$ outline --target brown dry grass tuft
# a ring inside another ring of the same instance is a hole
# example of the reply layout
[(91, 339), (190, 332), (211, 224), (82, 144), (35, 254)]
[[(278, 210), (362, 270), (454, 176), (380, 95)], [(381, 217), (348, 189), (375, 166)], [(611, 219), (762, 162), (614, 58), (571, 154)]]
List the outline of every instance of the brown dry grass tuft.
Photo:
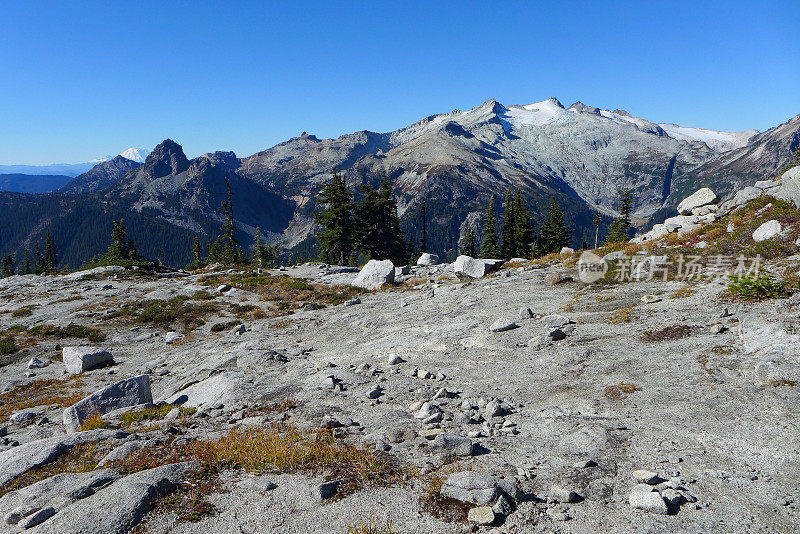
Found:
[(373, 518), (368, 519), (362, 520), (355, 524), (346, 524), (347, 534), (393, 534), (394, 530), (390, 519), (380, 520)]
[(449, 466), (433, 472), (422, 478), (423, 492), (419, 499), (420, 508), (431, 514), (434, 517), (446, 522), (462, 522), (466, 520), (468, 512), (472, 505), (447, 497), (441, 495), (441, 488), (447, 476), (457, 470), (457, 466)]
[[(127, 412), (120, 415), (120, 422), (125, 428), (140, 424), (146, 421), (162, 420), (175, 406), (168, 404), (163, 405)], [(196, 408), (188, 408), (180, 407), (178, 419), (183, 419), (191, 416), (196, 412)]]
[(97, 463), (110, 451), (96, 443), (87, 443), (73, 446), (65, 453), (52, 462), (32, 469), (13, 479), (0, 488), (0, 497), (9, 492), (23, 488), (61, 473), (81, 473), (95, 470)]
[(365, 291), (359, 288), (349, 286), (318, 284), (309, 282), (303, 279), (295, 278), (284, 275), (275, 276), (267, 273), (260, 274), (250, 273), (231, 275), (214, 274), (206, 276), (200, 279), (200, 283), (207, 286), (226, 284), (259, 294), (267, 300), (275, 303), (275, 309), (266, 314), (273, 317), (288, 314), (292, 310), (308, 303), (332, 305), (337, 305)]
[(95, 414), (86, 419), (81, 426), (81, 431), (95, 430), (108, 428), (110, 427), (109, 423), (102, 418), (102, 414)]
[(614, 324), (627, 323), (631, 321), (633, 309), (633, 305), (628, 307), (621, 308), (613, 312), (609, 318), (609, 323)]
[(343, 481), (340, 492), (345, 493), (353, 491), (368, 483), (384, 484), (399, 480), (401, 472), (388, 455), (361, 449), (343, 441), (334, 439), (332, 433), (325, 431), (303, 431), (291, 425), (275, 424), (269, 426), (243, 430), (235, 429), (220, 440), (197, 442), (192, 445), (192, 453), (207, 464), (221, 468), (239, 468), (256, 473), (273, 472), (318, 471), (324, 469)]
[(670, 297), (672, 299), (686, 298), (690, 296), (695, 293), (694, 289), (687, 285), (675, 291)]
[(226, 469), (242, 469), (249, 472), (260, 473), (317, 472), (324, 470), (334, 478), (341, 480), (339, 495), (345, 495), (368, 484), (385, 485), (400, 481), (404, 473), (394, 459), (387, 454), (359, 448), (347, 442), (335, 439), (329, 430), (302, 430), (290, 425), (277, 423), (267, 426), (244, 429), (234, 429), (220, 439), (208, 441), (198, 441), (183, 445), (139, 449), (123, 460), (115, 463), (114, 467), (128, 473), (144, 470), (167, 464), (191, 460), (201, 461), (207, 470), (216, 472)]
[(658, 330), (649, 330), (644, 332), (640, 337), (641, 340), (645, 342), (660, 342), (681, 339), (690, 336), (695, 329), (689, 325), (681, 324), (674, 324)]
[(12, 412), (44, 405), (57, 405), (61, 407), (67, 407), (82, 399), (87, 395), (81, 389), (83, 383), (80, 377), (71, 377), (65, 380), (53, 379), (38, 379), (16, 387), (7, 393), (0, 394), (0, 419), (4, 419)]
[(604, 396), (610, 400), (620, 400), (635, 392), (640, 390), (640, 388), (632, 383), (624, 382), (620, 382), (619, 384), (606, 387), (604, 391)]

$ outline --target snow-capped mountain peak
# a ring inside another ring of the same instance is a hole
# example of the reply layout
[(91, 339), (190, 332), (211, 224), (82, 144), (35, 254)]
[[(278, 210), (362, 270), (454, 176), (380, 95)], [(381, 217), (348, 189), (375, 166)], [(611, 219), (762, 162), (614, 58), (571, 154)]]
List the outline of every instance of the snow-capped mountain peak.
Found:
[(120, 153), (119, 155), (125, 158), (139, 163), (143, 163), (149, 154), (150, 150), (143, 148), (135, 148), (131, 147)]

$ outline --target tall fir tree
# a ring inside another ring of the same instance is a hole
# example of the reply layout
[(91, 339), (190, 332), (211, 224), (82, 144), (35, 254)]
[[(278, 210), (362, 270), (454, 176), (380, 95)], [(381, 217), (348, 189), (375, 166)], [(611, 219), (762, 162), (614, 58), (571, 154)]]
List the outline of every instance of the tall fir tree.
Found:
[(483, 240), (480, 253), (483, 258), (499, 258), (501, 254), (497, 239), (495, 208), (495, 198), (492, 194), (486, 213), (483, 234)]
[(560, 203), (553, 196), (548, 209), (547, 219), (542, 223), (539, 247), (541, 254), (545, 255), (551, 253), (556, 253), (560, 251), (562, 247), (569, 246), (571, 238), (571, 232), (565, 221)]
[(468, 227), (465, 232), (462, 242), (462, 254), (473, 257), (477, 256), (476, 243), (476, 238), (475, 233), (471, 227)]
[(513, 239), (514, 245), (511, 257), (520, 257), (524, 258), (529, 256), (534, 238), (534, 231), (533, 220), (529, 211), (526, 202), (518, 190), (514, 199), (514, 212)]
[(602, 221), (602, 217), (598, 212), (593, 219), (592, 223), (595, 228), (595, 237), (594, 246), (595, 250), (598, 246), (599, 240), (599, 228)]
[(355, 217), (357, 224), (356, 240), (359, 250), (370, 258), (382, 260), (389, 259), (396, 263), (402, 263), (406, 250), (403, 233), (400, 227), (396, 204), (393, 198), (391, 184), (386, 176), (377, 190), (366, 184), (362, 188), (365, 196), (356, 208)]
[(199, 238), (196, 235), (193, 239), (192, 248), (192, 252), (193, 258), (191, 262), (188, 267), (190, 269), (195, 269), (199, 268), (204, 265), (203, 258), (203, 253), (202, 244)]
[(22, 274), (33, 274), (33, 267), (30, 258), (29, 250), (26, 246), (25, 250), (23, 266), (23, 270)]
[(427, 235), (427, 211), (426, 202), (423, 198), (421, 209), (422, 240), (421, 241), (420, 252), (428, 252)]
[(274, 267), (277, 262), (277, 251), (271, 246), (263, 242), (260, 229), (257, 229), (252, 250), (251, 262), (253, 266), (261, 268)]
[(58, 265), (58, 255), (55, 243), (51, 233), (50, 228), (48, 228), (46, 236), (45, 253), (45, 272), (56, 272)]
[(633, 207), (633, 202), (632, 191), (628, 189), (621, 190), (621, 198), (620, 217), (614, 220), (611, 225), (607, 241), (609, 243), (627, 242), (630, 237), (631, 218)]
[(501, 257), (507, 260), (514, 256), (515, 249), (514, 236), (514, 229), (516, 222), (516, 209), (510, 189), (506, 197), (503, 224), (501, 232)]
[(324, 261), (346, 265), (351, 263), (355, 246), (354, 231), (354, 205), (352, 196), (346, 185), (344, 176), (340, 169), (335, 169), (333, 175), (333, 179), (319, 192), (318, 203), (325, 206), (324, 210), (315, 212), (315, 220), (322, 228), (316, 235), (319, 245), (320, 258)]
[(209, 261), (218, 262), (225, 264), (243, 263), (245, 260), (244, 252), (236, 237), (236, 228), (234, 215), (233, 196), (230, 180), (227, 176), (225, 179), (226, 190), (225, 197), (221, 202), (220, 207), (218, 211), (222, 214), (223, 220), (220, 234), (213, 243), (209, 243), (208, 250), (208, 257)]
[(139, 259), (138, 251), (132, 239), (128, 238), (125, 220), (125, 218), (114, 221), (111, 237), (112, 242), (105, 257), (111, 261), (122, 261), (135, 260)]
[(34, 267), (35, 274), (40, 275), (45, 272), (45, 260), (41, 253), (39, 243), (36, 243), (35, 252), (35, 258), (36, 256), (35, 265), (35, 269)]
[(0, 272), (3, 277), (11, 276), (15, 274), (15, 270), (14, 259), (11, 255), (7, 255), (2, 259), (2, 263), (0, 265)]

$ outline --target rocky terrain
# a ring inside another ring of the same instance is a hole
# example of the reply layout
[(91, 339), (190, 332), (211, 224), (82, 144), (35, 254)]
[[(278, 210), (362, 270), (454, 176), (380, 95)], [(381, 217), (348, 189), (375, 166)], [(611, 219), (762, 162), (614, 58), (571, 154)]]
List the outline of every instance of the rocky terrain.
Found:
[[(800, 300), (786, 285), (751, 301), (733, 289), (715, 258), (735, 242), (741, 255), (781, 250), (764, 257), (763, 270), (789, 283), (800, 266), (797, 208), (790, 202), (797, 173), (791, 171), (765, 193), (720, 207), (717, 194), (701, 192), (681, 206), (696, 221), (623, 248), (594, 251), (609, 264), (608, 275), (585, 284), (580, 266), (589, 258), (569, 250), (540, 260), (484, 261), (463, 256), (450, 265), (426, 255), (413, 267), (371, 261), (363, 270), (312, 263), (266, 272), (215, 267), (199, 272), (146, 273), (109, 267), (59, 276), (14, 276), (0, 280), (0, 420), (0, 530), (10, 532), (459, 532), (792, 532), (800, 530), (800, 443), (798, 439), (800, 362), (796, 329)], [(701, 258), (704, 276), (681, 278), (671, 259), (690, 252)], [(631, 276), (612, 275), (627, 260)]]

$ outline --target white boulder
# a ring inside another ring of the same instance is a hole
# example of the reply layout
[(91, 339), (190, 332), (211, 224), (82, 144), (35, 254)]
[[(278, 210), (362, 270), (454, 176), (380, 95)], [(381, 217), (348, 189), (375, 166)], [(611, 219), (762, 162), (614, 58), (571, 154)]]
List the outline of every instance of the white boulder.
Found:
[(482, 277), (489, 273), (494, 269), (502, 265), (503, 260), (493, 259), (477, 259), (464, 255), (460, 255), (453, 264), (454, 271), (456, 275), (461, 277), (478, 278)]
[(380, 289), (383, 285), (393, 283), (395, 276), (395, 267), (391, 260), (370, 260), (362, 269), (350, 285), (370, 290), (375, 290)]
[(795, 206), (800, 207), (800, 166), (796, 166), (786, 171), (781, 177), (780, 182), (780, 187), (775, 194), (776, 197), (788, 201), (793, 202)]
[(770, 239), (778, 235), (782, 230), (781, 224), (775, 220), (771, 220), (764, 223), (755, 230), (752, 235), (754, 241), (759, 242)]
[(72, 346), (70, 347), (64, 347), (62, 351), (62, 358), (66, 372), (72, 374), (78, 374), (98, 366), (109, 362), (113, 362), (113, 358), (110, 352), (93, 346)]
[(680, 202), (677, 209), (681, 215), (690, 215), (693, 209), (710, 204), (714, 204), (719, 200), (714, 191), (709, 188), (702, 188)]
[(430, 266), (435, 265), (439, 263), (439, 259), (438, 255), (427, 253), (422, 253), (418, 260), (417, 260), (416, 264), (420, 266)]

